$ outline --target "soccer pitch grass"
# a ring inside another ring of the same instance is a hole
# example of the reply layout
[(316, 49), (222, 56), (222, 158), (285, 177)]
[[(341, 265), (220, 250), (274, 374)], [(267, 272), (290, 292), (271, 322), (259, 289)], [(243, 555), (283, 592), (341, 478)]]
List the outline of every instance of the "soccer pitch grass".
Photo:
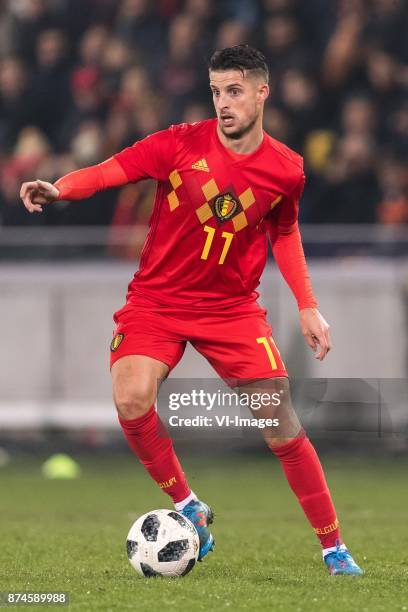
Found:
[(2, 536), (0, 551), (0, 591), (64, 591), (70, 594), (70, 609), (87, 611), (130, 610), (155, 612), (161, 610), (190, 611), (246, 610), (319, 611), (381, 611), (408, 610), (408, 519), (407, 460), (352, 459), (328, 458), (324, 463), (343, 528), (344, 537), (357, 561), (367, 571), (364, 577), (330, 577), (322, 562), (320, 548), (284, 479), (277, 460), (266, 453), (258, 455), (249, 454), (183, 459), (191, 485), (200, 496), (214, 507), (216, 514), (213, 530), (217, 548), (186, 577), (178, 579), (142, 579), (131, 567), (125, 554), (125, 539), (131, 524), (140, 514), (152, 509), (171, 506), (170, 501), (150, 481), (136, 461), (130, 456), (78, 457), (84, 473), (77, 481), (46, 481), (41, 476), (39, 459), (17, 457), (0, 470)]

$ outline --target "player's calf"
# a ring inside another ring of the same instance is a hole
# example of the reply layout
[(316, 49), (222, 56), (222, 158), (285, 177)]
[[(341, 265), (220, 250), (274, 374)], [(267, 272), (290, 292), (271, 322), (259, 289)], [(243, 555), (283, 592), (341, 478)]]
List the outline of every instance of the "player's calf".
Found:
[(336, 512), (320, 461), (314, 448), (301, 426), (291, 403), (288, 379), (280, 378), (255, 381), (245, 388), (257, 392), (269, 390), (269, 396), (278, 396), (280, 402), (272, 402), (261, 410), (253, 411), (254, 415), (263, 418), (279, 418), (279, 426), (263, 431), (264, 438), (269, 447), (278, 458), (290, 486), (297, 497), (302, 508), (321, 544), (326, 564), (333, 575), (341, 574), (358, 575), (362, 573), (341, 541), (340, 527)]
[(187, 483), (185, 476), (174, 450), (172, 442), (166, 429), (154, 407), (159, 379), (164, 377), (168, 371), (168, 366), (156, 360), (146, 357), (133, 355), (124, 357), (116, 361), (112, 366), (113, 392), (121, 426), (128, 443), (131, 449), (161, 489), (170, 496), (175, 504), (191, 494), (191, 490)]

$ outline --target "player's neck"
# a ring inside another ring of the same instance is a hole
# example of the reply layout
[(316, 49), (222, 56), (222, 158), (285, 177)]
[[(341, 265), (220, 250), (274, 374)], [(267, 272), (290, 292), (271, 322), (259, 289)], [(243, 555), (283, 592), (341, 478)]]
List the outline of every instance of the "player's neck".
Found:
[(244, 155), (248, 155), (254, 152), (259, 148), (263, 141), (264, 135), (262, 125), (261, 123), (255, 125), (251, 131), (245, 134), (239, 139), (230, 138), (223, 133), (217, 124), (217, 131), (220, 141), (226, 148), (231, 150), (235, 153)]

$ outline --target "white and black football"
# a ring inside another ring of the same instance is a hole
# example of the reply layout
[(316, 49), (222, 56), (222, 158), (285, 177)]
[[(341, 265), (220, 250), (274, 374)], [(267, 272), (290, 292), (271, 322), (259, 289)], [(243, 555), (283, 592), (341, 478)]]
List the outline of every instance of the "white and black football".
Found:
[(132, 566), (142, 575), (146, 577), (164, 576), (168, 577), (183, 576), (190, 572), (198, 559), (199, 549), (199, 537), (193, 524), (180, 513), (174, 510), (159, 509), (147, 513), (137, 519), (130, 529), (127, 538), (127, 555)]

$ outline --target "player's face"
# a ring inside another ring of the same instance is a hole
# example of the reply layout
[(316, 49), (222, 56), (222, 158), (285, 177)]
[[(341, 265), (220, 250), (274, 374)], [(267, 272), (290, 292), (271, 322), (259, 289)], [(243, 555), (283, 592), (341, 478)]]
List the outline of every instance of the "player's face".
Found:
[(210, 85), (213, 95), (213, 100), (220, 129), (227, 138), (239, 139), (252, 130), (257, 123), (262, 121), (262, 114), (263, 106), (269, 92), (268, 86), (260, 76), (247, 73), (243, 74), (237, 70), (227, 70), (225, 71), (210, 71)]

